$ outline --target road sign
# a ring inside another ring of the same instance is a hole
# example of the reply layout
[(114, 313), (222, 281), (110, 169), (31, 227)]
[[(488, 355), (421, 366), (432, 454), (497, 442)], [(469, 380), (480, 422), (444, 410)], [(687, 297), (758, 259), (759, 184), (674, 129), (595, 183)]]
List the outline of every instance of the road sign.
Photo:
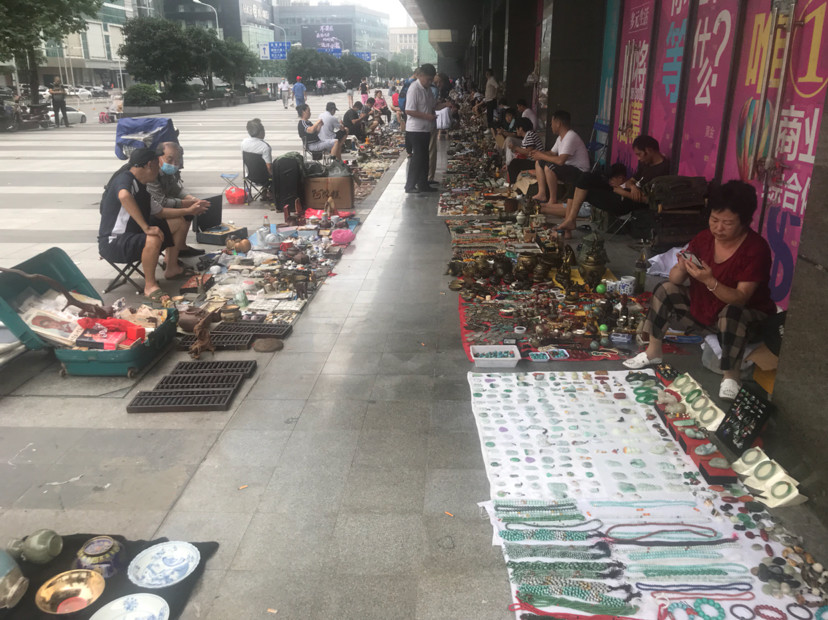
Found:
[(342, 54), (342, 48), (317, 48), (316, 52), (328, 54), (332, 55), (337, 58), (341, 58)]
[(372, 58), (372, 53), (370, 52), (352, 52), (351, 55), (352, 55), (363, 60), (367, 62), (371, 62)]
[(271, 42), (259, 44), (259, 58), (262, 60), (282, 60), (286, 59), (291, 46), (291, 42)]

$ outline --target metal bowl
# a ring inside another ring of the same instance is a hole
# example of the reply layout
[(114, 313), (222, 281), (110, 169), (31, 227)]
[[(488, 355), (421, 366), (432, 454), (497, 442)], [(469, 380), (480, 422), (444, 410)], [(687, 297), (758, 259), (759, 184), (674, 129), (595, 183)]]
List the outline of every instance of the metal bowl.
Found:
[(86, 608), (96, 601), (104, 591), (105, 581), (103, 576), (93, 570), (71, 570), (57, 575), (42, 585), (38, 590), (35, 596), (35, 603), (40, 610), (46, 613), (56, 615), (70, 614)]

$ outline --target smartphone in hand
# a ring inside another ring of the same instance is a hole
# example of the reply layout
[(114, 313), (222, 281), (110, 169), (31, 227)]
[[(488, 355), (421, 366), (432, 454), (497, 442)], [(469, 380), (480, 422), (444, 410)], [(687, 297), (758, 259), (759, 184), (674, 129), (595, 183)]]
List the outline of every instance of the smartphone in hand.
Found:
[(703, 266), (701, 262), (697, 256), (687, 250), (682, 250), (678, 255), (691, 263), (698, 268), (702, 268)]

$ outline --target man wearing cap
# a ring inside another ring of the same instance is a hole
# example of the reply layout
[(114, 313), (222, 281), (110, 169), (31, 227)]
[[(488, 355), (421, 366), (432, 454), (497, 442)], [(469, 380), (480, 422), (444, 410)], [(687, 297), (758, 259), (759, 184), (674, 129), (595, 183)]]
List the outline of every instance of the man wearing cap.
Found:
[(302, 81), (302, 76), (297, 75), (295, 84), (293, 86), (293, 91), (295, 103), (297, 107), (305, 103), (305, 98), (306, 88)]
[[(173, 209), (164, 207), (152, 201), (146, 185), (155, 181), (159, 173), (159, 158), (154, 149), (140, 148), (132, 152), (128, 164), (115, 173), (106, 186), (100, 204), (101, 221), (98, 236), (99, 252), (102, 257), (114, 263), (129, 263), (140, 259), (145, 278), (144, 294), (152, 301), (165, 302), (170, 298), (159, 286), (155, 274), (160, 252), (166, 248), (175, 246), (170, 229), (165, 220), (203, 214), (207, 208), (200, 202), (187, 207)], [(177, 261), (173, 264), (168, 263), (165, 277), (176, 277)]]
[(56, 128), (60, 128), (60, 115), (62, 111), (64, 123), (66, 127), (70, 126), (68, 119), (66, 107), (66, 99), (67, 93), (59, 78), (55, 78), (52, 86), (49, 90), (52, 100), (53, 111)]
[[(326, 110), (320, 114), (319, 119), (323, 124), (319, 131), (319, 137), (326, 149), (330, 149), (335, 158), (341, 152), (344, 141), (348, 133), (347, 129), (343, 128), (339, 120), (335, 115), (337, 108), (334, 102), (328, 102), (326, 105)], [(334, 148), (339, 142), (339, 148)]]

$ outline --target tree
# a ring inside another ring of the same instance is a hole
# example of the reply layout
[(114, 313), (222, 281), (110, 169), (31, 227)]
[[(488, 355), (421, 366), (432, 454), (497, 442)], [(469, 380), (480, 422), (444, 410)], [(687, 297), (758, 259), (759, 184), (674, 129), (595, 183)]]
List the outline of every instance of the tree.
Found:
[(362, 77), (370, 75), (370, 64), (364, 60), (355, 56), (349, 54), (343, 56), (340, 61), (340, 72), (339, 77), (347, 83), (358, 84)]
[(340, 76), (341, 72), (341, 64), (336, 58), (328, 54), (320, 53), (313, 49), (292, 47), (288, 54), (287, 65), (287, 72), (291, 79), (295, 79), (295, 76), (300, 75), (306, 80)]
[(200, 73), (195, 69), (195, 49), (182, 28), (175, 23), (161, 18), (140, 17), (126, 21), (123, 29), (124, 41), (117, 53), (127, 59), (126, 70), (139, 81), (148, 82), (163, 81), (167, 86), (177, 83), (184, 83)]
[(215, 30), (195, 27), (187, 27), (184, 35), (192, 47), (193, 51), (193, 69), (195, 76), (199, 77), (208, 90), (213, 90), (213, 68), (218, 58), (221, 41), (218, 37)]
[(86, 30), (86, 16), (95, 17), (104, 0), (51, 0), (47, 3), (28, 0), (1, 0), (0, 5), (0, 60), (15, 58), (19, 68), (28, 67), (27, 74), (32, 103), (39, 101), (37, 68), (42, 57), (40, 50), (43, 43), (51, 40), (62, 41), (65, 35)]
[(287, 64), (287, 60), (260, 60), (261, 68), (261, 73), (268, 77), (287, 77), (288, 73)]
[(246, 45), (239, 41), (232, 39), (225, 39), (217, 48), (216, 64), (214, 68), (216, 74), (222, 79), (234, 86), (238, 85), (243, 87), (247, 76), (258, 72), (260, 62), (257, 55), (250, 51)]

